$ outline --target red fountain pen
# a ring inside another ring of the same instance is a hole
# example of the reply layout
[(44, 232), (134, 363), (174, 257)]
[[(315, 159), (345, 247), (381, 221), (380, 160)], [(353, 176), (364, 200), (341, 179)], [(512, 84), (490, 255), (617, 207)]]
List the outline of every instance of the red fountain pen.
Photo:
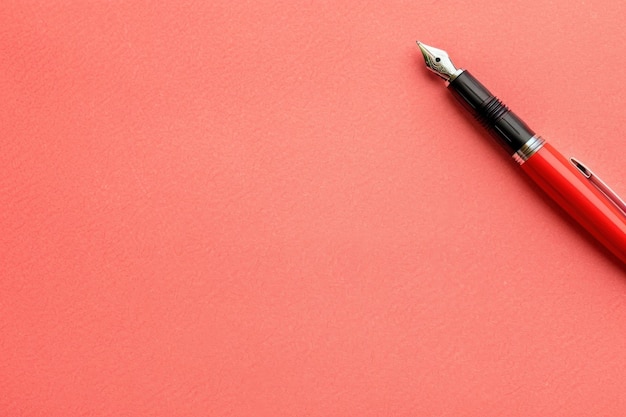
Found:
[(626, 263), (626, 203), (604, 182), (580, 161), (574, 158), (567, 159), (552, 146), (533, 131), (466, 70), (456, 68), (445, 51), (417, 42), (429, 70), (445, 80), (448, 88), (456, 97), (476, 118), (481, 124), (491, 131), (527, 175), (547, 194), (570, 215), (623, 262)]

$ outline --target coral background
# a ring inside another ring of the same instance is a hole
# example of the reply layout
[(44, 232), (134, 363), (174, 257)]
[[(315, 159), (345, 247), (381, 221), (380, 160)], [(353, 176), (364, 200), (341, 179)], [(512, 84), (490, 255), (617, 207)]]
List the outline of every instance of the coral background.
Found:
[(425, 70), (416, 39), (447, 50), (457, 65), (468, 69), (557, 148), (584, 161), (619, 192), (626, 195), (624, 100), (626, 85), (620, 81), (626, 62), (624, 26), (626, 3), (602, 0), (492, 2), (392, 1), (206, 1), (2, 0), (0, 14), (0, 416), (529, 416), (622, 415), (626, 414), (626, 269), (535, 188), (513, 163), (458, 106), (439, 80)]

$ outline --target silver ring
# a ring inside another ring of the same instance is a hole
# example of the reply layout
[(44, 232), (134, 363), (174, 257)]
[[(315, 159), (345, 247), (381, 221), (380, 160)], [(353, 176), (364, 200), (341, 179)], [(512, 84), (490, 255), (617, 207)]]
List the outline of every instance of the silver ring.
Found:
[(536, 152), (544, 146), (545, 140), (538, 136), (533, 136), (513, 155), (513, 159), (520, 165), (526, 161)]

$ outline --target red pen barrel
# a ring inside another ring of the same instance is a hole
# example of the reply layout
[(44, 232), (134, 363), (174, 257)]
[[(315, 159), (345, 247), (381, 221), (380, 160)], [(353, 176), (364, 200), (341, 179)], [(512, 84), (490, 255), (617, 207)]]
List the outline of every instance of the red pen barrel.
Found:
[(521, 166), (522, 170), (532, 178), (539, 186), (545, 192), (599, 241), (618, 257), (622, 262), (626, 263), (626, 215), (619, 209), (561, 154), (549, 144), (545, 143), (543, 147), (536, 152), (526, 161)]

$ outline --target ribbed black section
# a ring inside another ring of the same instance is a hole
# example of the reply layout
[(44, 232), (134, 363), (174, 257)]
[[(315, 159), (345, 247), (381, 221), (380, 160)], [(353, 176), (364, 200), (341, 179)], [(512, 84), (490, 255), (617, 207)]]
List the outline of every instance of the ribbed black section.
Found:
[(481, 124), (491, 130), (497, 136), (508, 151), (512, 154), (521, 148), (535, 133), (516, 115), (505, 105), (485, 88), (482, 84), (466, 70), (450, 83), (449, 88), (461, 102), (476, 118)]
[(496, 123), (499, 118), (509, 111), (508, 107), (499, 100), (494, 96), (493, 96), (485, 102), (479, 107), (479, 111), (475, 115), (476, 119), (484, 126), (489, 128)]

